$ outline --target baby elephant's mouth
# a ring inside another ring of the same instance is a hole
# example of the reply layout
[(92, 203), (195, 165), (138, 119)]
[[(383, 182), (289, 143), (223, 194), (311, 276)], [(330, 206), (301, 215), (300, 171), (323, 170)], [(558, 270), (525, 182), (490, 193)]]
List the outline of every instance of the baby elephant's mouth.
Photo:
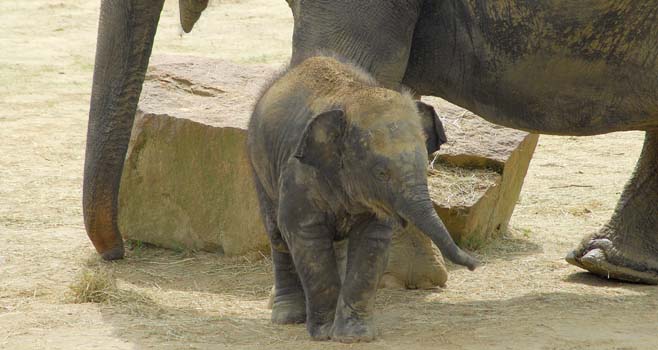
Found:
[(404, 228), (406, 228), (408, 221), (401, 216), (391, 210), (391, 209), (379, 202), (370, 203), (370, 207), (376, 216), (390, 222), (393, 227), (398, 226)]

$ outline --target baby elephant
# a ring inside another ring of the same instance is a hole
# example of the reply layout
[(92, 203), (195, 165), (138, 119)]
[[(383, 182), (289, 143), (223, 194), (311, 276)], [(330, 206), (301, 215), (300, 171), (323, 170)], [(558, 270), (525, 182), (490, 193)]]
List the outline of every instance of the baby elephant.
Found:
[[(304, 322), (312, 338), (318, 340), (332, 339), (345, 342), (374, 340), (373, 312), (374, 296), (387, 262), (389, 244), (394, 231), (410, 223), (429, 236), (449, 260), (473, 270), (479, 263), (456, 246), (434, 209), (428, 193), (426, 173), (428, 151), (433, 152), (445, 139), (442, 127), (432, 108), (412, 99), (408, 94), (381, 88), (366, 74), (352, 66), (327, 57), (314, 57), (308, 59), (273, 81), (258, 101), (249, 124), (248, 149), (263, 218), (272, 245), (275, 285), (272, 321), (280, 324)], [(333, 242), (349, 238), (345, 278), (340, 277)]]

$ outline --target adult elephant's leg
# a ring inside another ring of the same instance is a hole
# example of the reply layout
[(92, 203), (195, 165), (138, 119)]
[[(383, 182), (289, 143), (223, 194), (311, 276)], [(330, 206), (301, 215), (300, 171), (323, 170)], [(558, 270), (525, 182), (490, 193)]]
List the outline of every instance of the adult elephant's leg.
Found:
[(363, 0), (303, 1), (291, 0), (290, 2), (294, 18), (293, 48), (291, 64), (295, 65), (320, 51), (335, 53), (354, 62), (371, 74), (384, 86), (390, 88), (398, 88), (406, 69), (414, 30), (421, 6), (422, 0)]
[(568, 254), (567, 261), (572, 264), (581, 267), (604, 277), (651, 284), (658, 284), (658, 130), (646, 132), (644, 147), (633, 175), (627, 184), (611, 220), (597, 233), (585, 238), (577, 249)]

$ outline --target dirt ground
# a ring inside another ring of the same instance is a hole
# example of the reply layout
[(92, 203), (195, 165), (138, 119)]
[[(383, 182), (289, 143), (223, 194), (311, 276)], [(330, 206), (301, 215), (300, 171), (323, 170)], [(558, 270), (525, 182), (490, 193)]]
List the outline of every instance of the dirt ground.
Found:
[[(99, 1), (0, 1), (0, 254), (0, 349), (182, 349), (247, 349), (372, 348), (395, 349), (658, 349), (658, 288), (602, 280), (567, 264), (562, 258), (585, 234), (599, 228), (608, 218), (639, 154), (643, 134), (634, 132), (582, 138), (542, 136), (512, 222), (514, 232), (477, 253), (486, 264), (476, 272), (453, 269), (446, 289), (411, 291), (379, 291), (376, 319), (381, 335), (375, 343), (350, 345), (310, 342), (303, 326), (277, 326), (270, 324), (266, 301), (272, 278), (270, 260), (258, 255), (233, 260), (206, 253), (175, 252), (137, 245), (118, 263), (100, 263), (83, 229), (81, 206), (82, 170)], [(191, 35), (179, 36), (176, 2), (167, 1), (153, 52), (157, 53), (181, 53), (225, 58), (244, 63), (284, 63), (290, 54), (291, 16), (284, 0), (248, 0), (216, 2), (208, 9)], [(93, 272), (112, 285), (104, 303), (76, 303), (72, 289)]]

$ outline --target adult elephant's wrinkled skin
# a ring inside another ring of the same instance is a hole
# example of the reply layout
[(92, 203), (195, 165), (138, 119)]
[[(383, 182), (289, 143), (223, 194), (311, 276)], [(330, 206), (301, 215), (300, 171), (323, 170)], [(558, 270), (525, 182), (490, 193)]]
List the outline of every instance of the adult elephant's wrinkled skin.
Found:
[[(394, 231), (409, 223), (431, 238), (445, 257), (472, 270), (478, 262), (458, 248), (435, 211), (428, 191), (426, 169), (428, 152), (433, 153), (440, 145), (425, 140), (446, 138), (437, 134), (433, 121), (435, 114), (428, 105), (414, 101), (410, 95), (379, 87), (368, 75), (333, 58), (320, 56), (307, 59), (274, 81), (264, 92), (256, 104), (248, 128), (248, 151), (264, 223), (270, 237), (275, 275), (275, 292), (271, 319), (276, 323), (305, 322), (310, 335), (317, 340), (333, 339), (346, 342), (369, 341), (375, 338), (372, 316), (375, 293), (387, 263), (388, 249)], [(333, 242), (347, 239), (347, 264), (342, 279)]]
[[(288, 0), (294, 16), (293, 55), (291, 62), (293, 67), (320, 49), (335, 52), (364, 68), (385, 87), (395, 88), (402, 83), (420, 94), (440, 96), (474, 112), (491, 122), (532, 132), (562, 135), (590, 135), (626, 130), (645, 130), (646, 138), (642, 155), (611, 219), (600, 231), (587, 236), (578, 247), (567, 255), (567, 261), (599, 275), (629, 281), (658, 284), (658, 44), (658, 4), (652, 1), (582, 0), (492, 1), (482, 0)], [(83, 192), (83, 208), (87, 232), (99, 253), (107, 260), (123, 257), (121, 235), (116, 224), (118, 188), (132, 123), (163, 0), (104, 0), (102, 4), (90, 114)], [(202, 0), (180, 0), (183, 28), (189, 31), (208, 1)]]

